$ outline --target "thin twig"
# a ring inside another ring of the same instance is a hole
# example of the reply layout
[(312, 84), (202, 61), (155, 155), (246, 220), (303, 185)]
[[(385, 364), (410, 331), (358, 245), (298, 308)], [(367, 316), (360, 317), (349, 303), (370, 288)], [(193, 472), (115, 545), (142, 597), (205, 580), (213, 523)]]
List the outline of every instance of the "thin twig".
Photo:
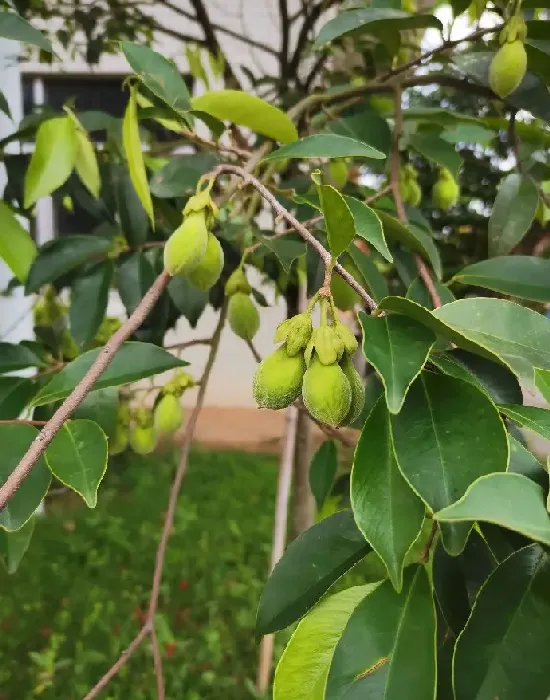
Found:
[(429, 560), (430, 551), (435, 539), (437, 532), (438, 528), (438, 524), (435, 520), (432, 522), (432, 526), (428, 540), (420, 555), (419, 560), (424, 563), (427, 563)]
[(187, 341), (167, 346), (165, 346), (165, 350), (181, 350), (197, 345), (210, 345), (213, 339), (209, 338), (200, 338), (198, 339), (194, 339)]
[(246, 342), (256, 362), (259, 363), (262, 361), (261, 355), (259, 353), (251, 340), (247, 340)]
[(0, 425), (19, 424), (24, 424), (34, 426), (45, 426), (47, 423), (47, 421), (36, 420), (18, 419), (6, 419), (4, 420), (0, 420)]
[(165, 700), (165, 688), (161, 653), (156, 633), (154, 627), (154, 620), (151, 625), (151, 629), (150, 633), (154, 667), (157, 684), (157, 700)]
[(434, 308), (438, 308), (442, 306), (441, 298), (436, 288), (431, 275), (427, 266), (419, 254), (415, 254), (415, 258), (417, 267), (421, 278), (431, 298)]

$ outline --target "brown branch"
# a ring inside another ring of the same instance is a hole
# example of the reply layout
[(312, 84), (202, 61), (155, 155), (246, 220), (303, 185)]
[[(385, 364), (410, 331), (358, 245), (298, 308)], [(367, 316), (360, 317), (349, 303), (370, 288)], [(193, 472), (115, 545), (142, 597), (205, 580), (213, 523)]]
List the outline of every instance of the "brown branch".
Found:
[(430, 297), (435, 308), (442, 306), (441, 298), (435, 286), (431, 275), (427, 266), (419, 254), (415, 254), (415, 258), (417, 267), (421, 278), (428, 291)]
[(151, 629), (150, 633), (154, 667), (157, 684), (157, 700), (165, 700), (165, 688), (161, 653), (156, 633), (154, 627), (154, 619), (151, 624)]
[(96, 382), (103, 374), (111, 363), (120, 347), (142, 324), (168, 284), (170, 277), (167, 272), (163, 272), (157, 278), (134, 311), (128, 319), (100, 351), (99, 355), (86, 374), (69, 396), (57, 410), (35, 439), (17, 466), (0, 488), (0, 511), (4, 508), (7, 502), (17, 490), (63, 425), (92, 389)]
[(197, 345), (210, 345), (213, 339), (209, 338), (200, 338), (198, 339), (194, 339), (187, 341), (167, 346), (165, 346), (165, 350), (181, 350)]
[(0, 420), (0, 425), (19, 424), (24, 424), (34, 426), (45, 426), (47, 423), (47, 421), (36, 420), (18, 419), (6, 419), (4, 420)]
[(281, 46), (279, 54), (280, 70), (280, 76), (283, 83), (284, 84), (288, 78), (289, 39), (289, 31), (290, 29), (287, 0), (278, 0), (279, 13), (280, 19)]
[(437, 533), (438, 527), (438, 523), (434, 519), (428, 540), (419, 557), (419, 560), (424, 563), (427, 563), (429, 560), (430, 551), (435, 539)]

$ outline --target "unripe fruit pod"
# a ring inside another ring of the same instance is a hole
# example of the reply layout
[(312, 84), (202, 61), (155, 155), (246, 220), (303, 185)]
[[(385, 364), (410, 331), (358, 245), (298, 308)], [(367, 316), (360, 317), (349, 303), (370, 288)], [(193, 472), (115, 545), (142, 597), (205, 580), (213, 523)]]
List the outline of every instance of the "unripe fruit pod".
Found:
[(255, 400), (260, 407), (278, 410), (287, 407), (298, 398), (302, 389), (302, 382), (305, 370), (305, 362), (302, 354), (289, 357), (284, 347), (280, 347), (260, 363), (255, 374), (253, 382), (253, 394)]
[(408, 197), (406, 200), (411, 206), (416, 207), (420, 204), (421, 199), (422, 195), (421, 189), (416, 179), (410, 179), (408, 183)]
[(432, 192), (432, 201), (435, 208), (446, 210), (455, 205), (458, 200), (460, 192), (460, 189), (458, 184), (450, 172), (444, 169), (441, 173), (439, 178), (434, 185)]
[(305, 406), (311, 415), (317, 420), (333, 427), (341, 425), (350, 411), (352, 396), (350, 384), (339, 364), (324, 365), (314, 358), (304, 375), (302, 390), (302, 394)]
[(311, 314), (307, 311), (285, 320), (277, 327), (274, 339), (275, 344), (284, 341), (286, 351), (289, 356), (295, 356), (307, 346), (312, 334), (312, 325)]
[(164, 268), (170, 275), (187, 274), (196, 268), (205, 256), (208, 242), (208, 232), (205, 219), (205, 211), (193, 212), (186, 216), (181, 226), (173, 232), (164, 247)]
[(382, 113), (389, 113), (393, 112), (394, 108), (394, 102), (391, 98), (387, 97), (379, 96), (372, 96), (369, 101), (370, 106), (375, 110)]
[(157, 404), (154, 410), (154, 428), (157, 435), (171, 435), (175, 433), (181, 425), (183, 420), (183, 410), (177, 397), (172, 394), (165, 394)]
[(125, 451), (128, 445), (129, 439), (129, 432), (127, 427), (121, 424), (117, 424), (113, 436), (108, 439), (108, 453), (113, 456), (121, 453)]
[(342, 423), (344, 425), (352, 425), (359, 417), (362, 413), (365, 401), (365, 386), (363, 381), (356, 369), (349, 355), (345, 354), (341, 360), (340, 365), (350, 385), (351, 391), (351, 403), (350, 408), (345, 418)]
[[(356, 303), (360, 303), (360, 296), (349, 286), (347, 282), (336, 273), (333, 273), (331, 280), (331, 291), (335, 305), (342, 310), (352, 310)], [(362, 278), (361, 274), (353, 262), (347, 259), (343, 263), (344, 269), (348, 272), (362, 285)]]
[(336, 189), (343, 189), (348, 180), (348, 167), (343, 159), (334, 159), (329, 162), (328, 167), (328, 172), (331, 183)]
[(225, 294), (229, 297), (239, 292), (249, 295), (251, 293), (252, 289), (242, 268), (240, 266), (231, 274), (226, 283), (225, 288)]
[(142, 406), (137, 408), (133, 415), (134, 422), (141, 427), (152, 427), (153, 423), (153, 416), (152, 412), (147, 406)]
[(357, 351), (358, 347), (358, 342), (355, 336), (349, 328), (339, 321), (335, 323), (334, 328), (335, 331), (341, 339), (344, 346), (344, 350), (351, 356)]
[(190, 283), (196, 288), (206, 292), (217, 282), (221, 274), (224, 263), (224, 255), (223, 250), (217, 238), (210, 232), (208, 235), (208, 240), (205, 254), (198, 266), (188, 273), (187, 277)]
[(138, 425), (131, 430), (129, 438), (130, 446), (135, 453), (143, 455), (151, 453), (155, 449), (156, 443), (156, 437), (154, 429), (151, 427), (143, 427)]
[(522, 81), (525, 75), (527, 67), (527, 55), (523, 44), (521, 40), (516, 40), (502, 45), (491, 61), (489, 72), (489, 84), (491, 88), (499, 97), (503, 98), (513, 93)]
[(340, 360), (344, 351), (344, 343), (340, 335), (333, 326), (324, 325), (315, 329), (304, 353), (306, 363), (309, 367), (314, 351), (316, 356), (322, 364), (327, 365), (333, 364)]
[(248, 341), (252, 340), (258, 329), (260, 320), (258, 310), (248, 295), (240, 292), (230, 297), (228, 308), (228, 319), (230, 327), (236, 335)]

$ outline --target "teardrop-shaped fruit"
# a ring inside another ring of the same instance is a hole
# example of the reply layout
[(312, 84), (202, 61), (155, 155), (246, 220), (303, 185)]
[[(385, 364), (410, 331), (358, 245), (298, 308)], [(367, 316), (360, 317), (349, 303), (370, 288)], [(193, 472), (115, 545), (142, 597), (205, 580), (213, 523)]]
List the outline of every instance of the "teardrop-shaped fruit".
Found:
[(154, 429), (151, 427), (143, 427), (138, 425), (133, 428), (130, 433), (129, 440), (132, 450), (138, 454), (142, 454), (143, 455), (151, 453), (155, 449), (156, 443), (156, 435)]
[(238, 266), (229, 277), (225, 286), (225, 292), (226, 296), (231, 296), (239, 292), (249, 295), (251, 293), (252, 289), (242, 268)]
[(338, 320), (334, 325), (334, 329), (342, 341), (344, 346), (345, 351), (351, 356), (357, 351), (358, 347), (358, 342), (355, 336), (349, 328)]
[(238, 292), (230, 297), (228, 307), (228, 319), (230, 327), (236, 335), (248, 341), (252, 340), (259, 327), (259, 314), (256, 307), (248, 295), (242, 292)]
[(327, 365), (333, 364), (340, 360), (345, 348), (343, 339), (333, 326), (323, 325), (314, 330), (310, 340), (306, 347), (304, 354), (306, 363), (309, 367), (312, 357), (317, 357), (322, 364)]
[(439, 178), (434, 185), (432, 191), (432, 201), (435, 208), (446, 210), (452, 207), (457, 203), (460, 193), (460, 189), (458, 184), (451, 173), (447, 170), (443, 169), (440, 174)]
[(172, 394), (168, 393), (161, 398), (154, 410), (154, 427), (157, 435), (171, 435), (175, 433), (181, 425), (183, 420), (183, 410), (177, 397)]
[(259, 407), (273, 409), (281, 409), (288, 406), (299, 397), (302, 387), (302, 381), (306, 367), (304, 359), (301, 353), (291, 357), (287, 353), (284, 346), (274, 351), (259, 364), (253, 382), (253, 396)]
[(347, 182), (348, 178), (348, 167), (343, 159), (334, 159), (329, 161), (328, 168), (328, 172), (331, 183), (337, 190), (343, 189)]
[(196, 268), (202, 260), (206, 253), (208, 240), (208, 232), (205, 219), (205, 210), (197, 212), (192, 212), (185, 217), (182, 225), (175, 230), (166, 243), (164, 249), (164, 268), (170, 275), (187, 274)]
[(153, 427), (153, 414), (149, 407), (145, 406), (139, 406), (134, 412), (132, 417), (134, 421), (138, 426), (143, 427)]
[(304, 375), (302, 387), (302, 394), (305, 406), (309, 412), (315, 419), (334, 427), (341, 425), (350, 410), (352, 394), (349, 382), (339, 364), (324, 365), (314, 358)]
[(489, 70), (489, 84), (492, 90), (499, 96), (503, 98), (513, 93), (523, 80), (527, 67), (527, 55), (522, 40), (517, 40), (503, 44), (492, 59)]
[(349, 355), (345, 354), (341, 360), (340, 365), (350, 385), (351, 391), (351, 403), (350, 408), (345, 418), (342, 423), (344, 425), (352, 425), (358, 419), (362, 412), (365, 401), (365, 386), (363, 381), (356, 369)]
[(206, 292), (217, 282), (221, 274), (224, 263), (224, 255), (223, 250), (217, 238), (210, 232), (208, 235), (208, 241), (205, 255), (197, 266), (187, 274), (188, 281), (195, 287)]
[(127, 427), (121, 424), (117, 424), (113, 434), (108, 441), (108, 451), (110, 455), (116, 455), (125, 451), (128, 445), (129, 437), (129, 432)]
[[(336, 273), (333, 273), (331, 280), (331, 290), (335, 305), (342, 310), (351, 310), (360, 300), (359, 295), (349, 286), (347, 282)], [(354, 277), (359, 284), (363, 284), (361, 274), (353, 262), (346, 258), (343, 263), (343, 268)]]

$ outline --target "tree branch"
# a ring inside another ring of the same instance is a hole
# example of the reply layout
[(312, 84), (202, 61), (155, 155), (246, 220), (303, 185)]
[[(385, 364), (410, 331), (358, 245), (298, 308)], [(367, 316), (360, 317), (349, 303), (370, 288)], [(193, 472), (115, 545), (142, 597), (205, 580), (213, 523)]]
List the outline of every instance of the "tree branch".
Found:
[(150, 633), (153, 656), (155, 675), (157, 683), (157, 700), (165, 700), (165, 688), (161, 653), (156, 633), (154, 627), (154, 619), (151, 624), (151, 629)]
[(284, 84), (288, 78), (289, 31), (290, 30), (288, 10), (287, 0), (279, 0), (278, 2), (280, 19), (281, 41), (281, 46), (279, 55), (280, 67), (280, 74), (281, 80)]

